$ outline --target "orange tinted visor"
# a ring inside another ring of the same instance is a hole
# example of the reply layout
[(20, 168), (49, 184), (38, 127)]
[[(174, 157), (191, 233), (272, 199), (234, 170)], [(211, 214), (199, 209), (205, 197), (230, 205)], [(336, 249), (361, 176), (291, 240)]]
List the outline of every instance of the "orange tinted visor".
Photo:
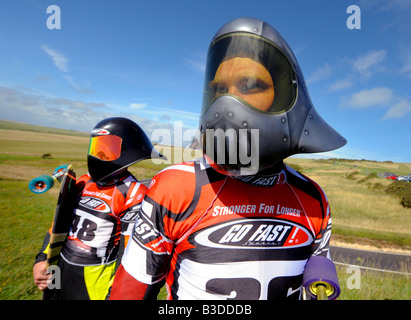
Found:
[(89, 155), (93, 156), (103, 161), (113, 161), (119, 158), (121, 154), (121, 150), (122, 140), (120, 137), (112, 135), (106, 135), (100, 136), (92, 137), (90, 141), (89, 151)]

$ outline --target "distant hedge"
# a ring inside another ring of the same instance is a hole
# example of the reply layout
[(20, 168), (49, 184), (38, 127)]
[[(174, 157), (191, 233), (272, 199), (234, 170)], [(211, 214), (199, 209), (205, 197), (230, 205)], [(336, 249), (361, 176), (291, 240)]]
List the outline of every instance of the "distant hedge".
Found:
[(386, 189), (387, 193), (389, 193), (395, 195), (400, 198), (401, 202), (401, 203), (404, 207), (411, 208), (411, 183), (406, 181), (394, 181), (393, 183), (389, 185)]

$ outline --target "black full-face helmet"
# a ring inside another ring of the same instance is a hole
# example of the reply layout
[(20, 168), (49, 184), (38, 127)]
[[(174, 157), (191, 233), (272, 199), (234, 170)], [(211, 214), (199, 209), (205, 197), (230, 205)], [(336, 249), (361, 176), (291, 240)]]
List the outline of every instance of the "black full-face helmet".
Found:
[(315, 110), (308, 93), (304, 78), (295, 56), (286, 42), (276, 30), (264, 21), (252, 18), (239, 18), (223, 26), (215, 35), (208, 50), (200, 122), (201, 141), (203, 152), (213, 168), (222, 173), (233, 176), (255, 174), (273, 166), (288, 156), (299, 153), (311, 153), (329, 151), (343, 146), (347, 141), (323, 120)]
[(156, 150), (143, 130), (136, 123), (126, 118), (114, 117), (102, 120), (97, 124), (91, 132), (89, 148), (87, 160), (89, 173), (93, 180), (100, 182), (106, 180), (131, 165), (142, 160), (152, 158), (166, 158)]

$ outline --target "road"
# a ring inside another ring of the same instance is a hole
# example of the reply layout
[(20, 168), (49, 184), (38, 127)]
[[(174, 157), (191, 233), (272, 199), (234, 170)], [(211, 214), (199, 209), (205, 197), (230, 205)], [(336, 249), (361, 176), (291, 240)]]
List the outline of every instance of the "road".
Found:
[(384, 270), (409, 273), (411, 262), (411, 255), (398, 253), (393, 253), (373, 251), (333, 246), (330, 245), (331, 257), (334, 262), (342, 263)]

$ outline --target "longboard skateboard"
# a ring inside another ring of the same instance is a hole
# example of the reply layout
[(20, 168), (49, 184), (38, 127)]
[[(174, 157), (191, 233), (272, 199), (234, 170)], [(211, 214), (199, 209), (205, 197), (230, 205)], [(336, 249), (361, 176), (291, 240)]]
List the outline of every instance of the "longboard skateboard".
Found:
[(67, 236), (72, 220), (76, 191), (76, 176), (70, 164), (62, 177), (60, 192), (54, 216), (47, 259), (47, 262), (51, 265), (56, 264), (63, 244)]
[[(56, 208), (55, 211), (51, 231), (48, 251), (47, 256), (47, 266), (57, 265), (62, 247), (69, 231), (73, 217), (73, 212), (76, 193), (76, 175), (71, 165), (58, 167), (53, 175), (55, 177), (45, 176), (55, 180), (61, 180), (61, 186)], [(32, 180), (34, 186), (37, 185), (41, 192), (32, 191), (36, 193), (43, 193), (50, 189), (53, 185), (44, 186), (40, 184), (46, 179), (41, 176)], [(48, 300), (52, 298), (56, 290), (47, 288), (43, 293), (43, 300)], [(49, 178), (46, 182), (47, 184), (50, 180)]]

